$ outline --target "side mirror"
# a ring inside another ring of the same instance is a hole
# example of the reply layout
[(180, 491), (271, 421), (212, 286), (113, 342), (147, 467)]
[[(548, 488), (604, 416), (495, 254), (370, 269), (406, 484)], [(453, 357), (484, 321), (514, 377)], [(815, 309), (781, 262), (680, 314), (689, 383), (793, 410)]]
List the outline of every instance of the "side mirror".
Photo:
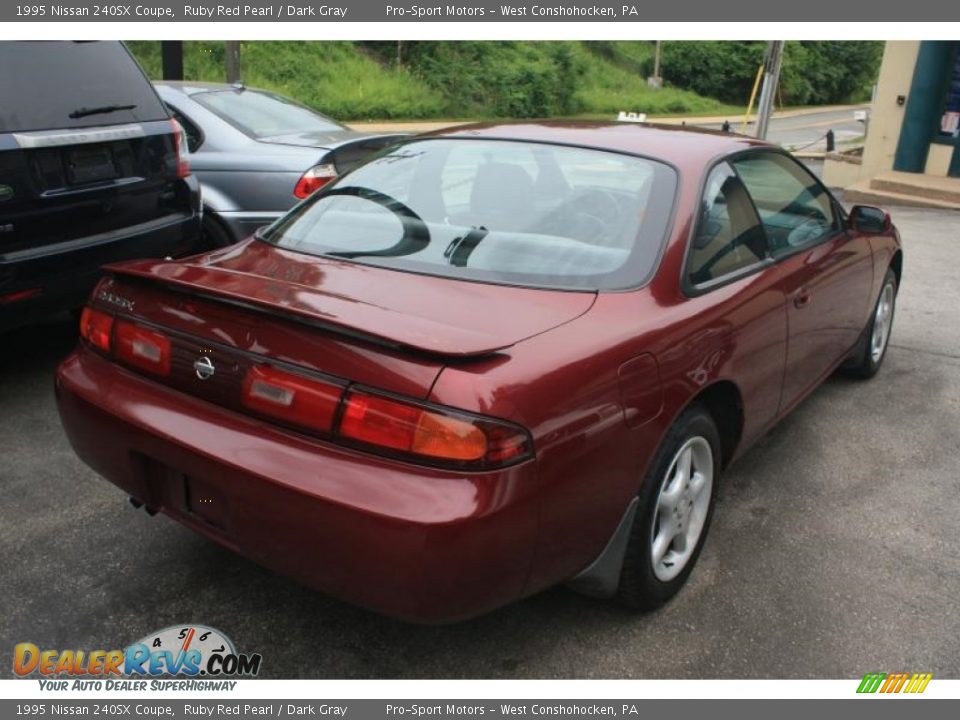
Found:
[(857, 205), (852, 208), (849, 216), (850, 226), (855, 230), (867, 233), (882, 233), (890, 230), (892, 223), (889, 213), (877, 207), (861, 205)]

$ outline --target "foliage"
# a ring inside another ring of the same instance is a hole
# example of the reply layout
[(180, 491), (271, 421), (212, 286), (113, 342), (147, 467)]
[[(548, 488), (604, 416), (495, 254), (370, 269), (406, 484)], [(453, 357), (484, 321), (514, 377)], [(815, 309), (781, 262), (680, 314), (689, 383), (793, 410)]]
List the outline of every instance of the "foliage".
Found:
[[(608, 117), (620, 110), (658, 114), (727, 114), (745, 106), (767, 43), (668, 41), (662, 43), (663, 89), (651, 89), (645, 80), (653, 71), (654, 43), (643, 41), (459, 41), (349, 42), (254, 41), (241, 43), (241, 73), (246, 84), (275, 90), (340, 119), (519, 118), (585, 115)], [(881, 42), (787, 42), (778, 105), (824, 104), (863, 99), (875, 79), (882, 50)], [(192, 80), (224, 81), (224, 42), (185, 42), (185, 75)], [(161, 77), (159, 42), (138, 41), (128, 43), (151, 77)]]
[[(575, 95), (578, 84), (582, 81), (583, 67), (577, 61), (575, 50), (577, 44), (568, 42), (540, 42), (421, 41), (405, 43), (401, 53), (403, 66), (445, 96), (450, 114), (457, 116), (504, 117), (524, 118), (568, 115), (578, 110)], [(395, 43), (365, 43), (384, 60), (396, 61)]]
[[(869, 88), (876, 78), (882, 53), (882, 42), (825, 41), (793, 41), (785, 45), (780, 91), (781, 105), (817, 105), (861, 100), (869, 97)], [(690, 41), (663, 42), (663, 77), (671, 84), (728, 102), (746, 104), (755, 80), (758, 67), (762, 64), (766, 47), (766, 42)]]
[[(435, 118), (445, 112), (445, 102), (440, 94), (406, 72), (384, 67), (374, 59), (361, 52), (350, 42), (246, 41), (241, 44), (241, 75), (246, 85), (274, 90), (339, 119)], [(193, 80), (224, 82), (225, 55), (224, 42), (184, 42), (184, 69), (186, 77)], [(161, 77), (159, 42), (140, 41), (127, 43), (152, 79)]]

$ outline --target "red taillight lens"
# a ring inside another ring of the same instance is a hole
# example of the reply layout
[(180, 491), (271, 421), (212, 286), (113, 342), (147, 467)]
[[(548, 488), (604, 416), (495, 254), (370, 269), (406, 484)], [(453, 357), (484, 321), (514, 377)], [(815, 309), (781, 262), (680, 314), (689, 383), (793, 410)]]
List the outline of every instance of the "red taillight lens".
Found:
[(321, 164), (313, 167), (306, 171), (297, 184), (294, 191), (295, 196), (300, 199), (305, 199), (337, 177), (337, 172), (335, 166), (331, 164)]
[(185, 130), (176, 119), (171, 118), (170, 121), (174, 129), (174, 142), (177, 155), (177, 178), (187, 178), (191, 173), (189, 158), (189, 150)]
[(327, 433), (331, 431), (335, 414), (343, 391), (341, 386), (295, 373), (287, 372), (271, 366), (252, 367), (246, 374), (242, 394), (242, 402), (249, 409), (307, 429)]
[(158, 332), (120, 319), (116, 324), (114, 335), (114, 353), (117, 358), (131, 365), (157, 375), (166, 376), (170, 374), (171, 344), (169, 338)]
[(401, 453), (448, 462), (457, 465), (479, 469), (505, 465), (526, 457), (530, 450), (529, 437), (520, 429), (500, 422), (422, 406), (364, 392), (351, 392), (346, 397), (337, 435), (344, 439)]
[(114, 319), (111, 315), (86, 306), (82, 312), (80, 324), (80, 336), (102, 351), (108, 353), (111, 349), (111, 341)]
[(0, 296), (0, 304), (4, 304), (22, 301), (41, 296), (44, 291), (40, 288), (34, 288), (32, 289), (23, 290), (1, 295)]

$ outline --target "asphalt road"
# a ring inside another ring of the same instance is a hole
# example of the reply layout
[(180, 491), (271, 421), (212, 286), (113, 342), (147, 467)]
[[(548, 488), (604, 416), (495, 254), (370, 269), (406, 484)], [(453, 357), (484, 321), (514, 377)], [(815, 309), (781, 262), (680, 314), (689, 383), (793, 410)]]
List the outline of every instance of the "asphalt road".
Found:
[(557, 588), (472, 622), (449, 627), (417, 627), (385, 619), (313, 592), (231, 554), (163, 517), (132, 510), (121, 492), (86, 469), (73, 455), (59, 426), (52, 395), (52, 370), (74, 343), (72, 325), (63, 321), (0, 336), (0, 626), (0, 673), (10, 675), (13, 644), (29, 640), (46, 648), (113, 649), (174, 623), (195, 622), (216, 626), (232, 637), (241, 652), (262, 652), (265, 678), (568, 678), (859, 677), (868, 671), (928, 671), (939, 677), (960, 677), (960, 283), (960, 214), (905, 209), (896, 213), (906, 244), (905, 278), (889, 354), (880, 375), (870, 382), (831, 379), (729, 471), (724, 480), (714, 525), (698, 567), (681, 595), (658, 613), (640, 615)]
[[(771, 117), (767, 139), (771, 142), (777, 143), (792, 151), (823, 152), (827, 149), (825, 136), (828, 130), (834, 130), (836, 149), (843, 150), (861, 144), (865, 133), (865, 125), (854, 119), (854, 111), (850, 109), (832, 109), (823, 111), (784, 116)], [(729, 118), (733, 132), (754, 135), (755, 125), (751, 121), (743, 131), (742, 118)], [(706, 123), (701, 126), (716, 129), (721, 129), (722, 123)]]

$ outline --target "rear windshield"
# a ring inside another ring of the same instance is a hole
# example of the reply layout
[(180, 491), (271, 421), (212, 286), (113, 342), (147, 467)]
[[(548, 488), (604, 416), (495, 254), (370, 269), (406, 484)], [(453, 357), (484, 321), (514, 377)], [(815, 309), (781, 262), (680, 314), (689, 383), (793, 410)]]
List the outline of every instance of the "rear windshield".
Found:
[(265, 138), (293, 134), (317, 132), (326, 133), (345, 130), (345, 127), (318, 113), (287, 98), (261, 91), (232, 89), (194, 94), (191, 98), (237, 128), (246, 135), (255, 138)]
[(317, 193), (266, 230), (260, 238), (288, 249), (402, 270), (463, 279), (552, 288), (590, 290), (624, 289), (642, 284), (653, 270), (665, 238), (676, 187), (676, 174), (669, 166), (652, 160), (602, 151), (527, 142), (461, 139), (428, 139), (396, 146)]
[(14, 42), (0, 42), (0, 132), (80, 128), (165, 119), (169, 116), (137, 64), (119, 42), (60, 42), (56, 41)]

